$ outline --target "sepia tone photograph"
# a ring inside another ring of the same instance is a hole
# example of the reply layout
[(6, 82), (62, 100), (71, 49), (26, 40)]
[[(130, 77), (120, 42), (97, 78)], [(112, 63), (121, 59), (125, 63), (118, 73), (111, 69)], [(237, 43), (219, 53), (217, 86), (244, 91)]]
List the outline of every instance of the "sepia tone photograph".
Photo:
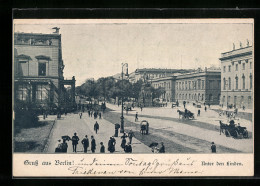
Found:
[(254, 25), (251, 18), (247, 21), (231, 20), (159, 20), (155, 21), (147, 20), (24, 20), (14, 20), (13, 27), (13, 153), (32, 154), (173, 154), (253, 154), (254, 150), (253, 118), (254, 104), (254, 55)]

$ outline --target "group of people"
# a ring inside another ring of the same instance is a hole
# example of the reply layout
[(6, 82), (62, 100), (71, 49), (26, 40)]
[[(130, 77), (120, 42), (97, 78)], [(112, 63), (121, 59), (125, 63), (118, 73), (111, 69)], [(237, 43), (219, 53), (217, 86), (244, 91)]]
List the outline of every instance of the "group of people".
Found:
[[(62, 144), (60, 139), (58, 140), (58, 144), (56, 146), (55, 152), (60, 152), (67, 153), (68, 145), (66, 141), (67, 141), (71, 140), (72, 142), (73, 152), (77, 153), (77, 146), (80, 140), (76, 133), (73, 134), (75, 135), (70, 138), (69, 136), (62, 136), (63, 143), (62, 141)], [(94, 136), (91, 136), (91, 140), (90, 143), (87, 135), (85, 135), (81, 142), (83, 146), (83, 152), (86, 153), (89, 147), (89, 145), (92, 152), (93, 153), (95, 153), (96, 149), (96, 139), (95, 141)], [(100, 153), (104, 153), (105, 152), (105, 148), (102, 141), (101, 141), (100, 146), (101, 144)]]
[[(74, 133), (74, 134), (71, 138), (68, 136), (62, 136), (62, 143), (60, 138), (59, 140), (57, 141), (55, 152), (58, 153), (67, 153), (68, 145), (69, 144), (65, 141), (72, 141), (72, 144), (73, 152), (77, 153), (77, 147), (79, 143), (80, 140), (76, 133)], [(95, 153), (97, 145), (96, 146), (96, 141), (93, 135), (92, 135), (90, 140), (88, 139), (88, 135), (84, 135), (86, 136), (81, 140), (81, 143), (83, 147), (83, 152), (86, 153), (87, 153), (89, 146), (92, 153)], [(126, 153), (132, 153), (132, 145), (131, 147), (132, 140), (133, 136), (134, 138), (134, 134), (131, 130), (128, 134), (127, 136), (126, 134), (125, 132), (122, 137), (122, 140), (121, 147), (123, 148)], [(111, 153), (115, 152), (115, 149), (116, 141), (114, 137), (115, 136), (111, 136), (108, 142), (108, 148), (107, 150)], [(105, 147), (103, 142), (100, 142), (100, 153), (105, 153)], [(129, 138), (129, 141), (130, 142), (126, 143), (126, 139), (127, 137)], [(95, 126), (97, 124), (96, 122)]]

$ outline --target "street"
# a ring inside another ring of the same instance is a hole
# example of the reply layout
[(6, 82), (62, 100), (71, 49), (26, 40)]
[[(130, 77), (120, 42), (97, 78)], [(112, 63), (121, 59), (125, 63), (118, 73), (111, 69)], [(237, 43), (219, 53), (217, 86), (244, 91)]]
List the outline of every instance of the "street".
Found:
[[(219, 130), (219, 119), (223, 120), (225, 119), (210, 109), (206, 112), (201, 109), (201, 117), (195, 117), (195, 120), (184, 120), (180, 119), (176, 109), (160, 107), (158, 108), (144, 108), (141, 112), (140, 108), (135, 108), (127, 114), (124, 110), (125, 126), (125, 132), (133, 131), (135, 135), (132, 143), (133, 153), (152, 153), (149, 145), (154, 142), (159, 143), (163, 142), (167, 153), (211, 153), (211, 142), (215, 143), (217, 147), (217, 153), (253, 153), (253, 145), (252, 132), (253, 130), (252, 123), (246, 120), (239, 120), (242, 126), (246, 126), (249, 132), (249, 139), (237, 139), (230, 137), (226, 137), (224, 134), (220, 135)], [(100, 142), (104, 143), (106, 151), (108, 154), (107, 147), (109, 138), (115, 134), (114, 123), (120, 123), (121, 107), (107, 103), (108, 108), (102, 117), (102, 119), (96, 119), (88, 116), (87, 112), (84, 112), (81, 120), (78, 114), (69, 114), (66, 116), (62, 115), (62, 118), (56, 122), (50, 137), (46, 153), (54, 153), (56, 143), (58, 139), (65, 135), (72, 137), (75, 132), (76, 132), (80, 139), (77, 149), (77, 153), (83, 153), (83, 148), (81, 141), (87, 134), (90, 141), (92, 134), (96, 140), (97, 147), (95, 153), (99, 153), (100, 146)], [(143, 120), (148, 120), (150, 125), (149, 130), (149, 135), (140, 135), (140, 122)], [(122, 134), (119, 133), (119, 137), (115, 137), (116, 141), (116, 149), (115, 153), (124, 153), (123, 149), (120, 147)], [(94, 124), (97, 120), (100, 126), (97, 135), (94, 130)], [(68, 141), (68, 153), (73, 153), (71, 141)], [(195, 113), (197, 108), (193, 108), (192, 106), (187, 106), (189, 110)], [(139, 120), (135, 123), (135, 113), (138, 112)], [(89, 146), (87, 153), (92, 153)], [(129, 140), (127, 137), (127, 143)]]

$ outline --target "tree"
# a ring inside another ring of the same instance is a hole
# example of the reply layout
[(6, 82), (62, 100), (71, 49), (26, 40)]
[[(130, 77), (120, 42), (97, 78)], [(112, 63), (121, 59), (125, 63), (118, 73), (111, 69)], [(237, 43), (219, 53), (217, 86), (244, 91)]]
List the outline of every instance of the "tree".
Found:
[(132, 97), (136, 99), (140, 98), (139, 97), (139, 93), (140, 94), (143, 83), (143, 82), (141, 79), (139, 80), (138, 81), (134, 83), (132, 87), (133, 87), (132, 90)]

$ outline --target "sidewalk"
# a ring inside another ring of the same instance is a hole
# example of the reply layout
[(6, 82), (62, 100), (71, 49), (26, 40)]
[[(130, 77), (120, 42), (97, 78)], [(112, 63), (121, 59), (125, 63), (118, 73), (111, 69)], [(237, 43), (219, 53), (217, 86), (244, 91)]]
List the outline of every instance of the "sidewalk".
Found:
[[(96, 119), (95, 121), (93, 117), (89, 117), (87, 113), (85, 112), (82, 117), (82, 119), (80, 119), (78, 114), (69, 114), (66, 116), (62, 115), (61, 119), (57, 121), (53, 129), (53, 132), (50, 138), (49, 145), (47, 153), (54, 153), (55, 147), (58, 139), (60, 139), (62, 135), (67, 135), (71, 137), (73, 136), (74, 132), (76, 132), (80, 140), (77, 149), (77, 153), (83, 153), (83, 147), (81, 141), (85, 135), (88, 135), (89, 141), (91, 144), (91, 135), (93, 135), (96, 141), (96, 153), (100, 153), (100, 146), (101, 148), (100, 142), (103, 142), (105, 147), (105, 153), (111, 153), (107, 150), (108, 146), (108, 142), (110, 138), (115, 133), (114, 124), (111, 123), (103, 119)], [(132, 145), (133, 153), (137, 152), (140, 153), (151, 152), (151, 149), (145, 145), (135, 138), (132, 138)], [(115, 148), (117, 150), (113, 153), (125, 153), (121, 146), (121, 138), (122, 134), (119, 133), (119, 137), (115, 137), (116, 140), (116, 144)], [(97, 121), (99, 124), (99, 130), (97, 134), (95, 133), (94, 128), (94, 123)], [(68, 153), (73, 153), (71, 140), (68, 142)], [(87, 153), (92, 153), (89, 146)], [(126, 138), (127, 142), (130, 139)]]

